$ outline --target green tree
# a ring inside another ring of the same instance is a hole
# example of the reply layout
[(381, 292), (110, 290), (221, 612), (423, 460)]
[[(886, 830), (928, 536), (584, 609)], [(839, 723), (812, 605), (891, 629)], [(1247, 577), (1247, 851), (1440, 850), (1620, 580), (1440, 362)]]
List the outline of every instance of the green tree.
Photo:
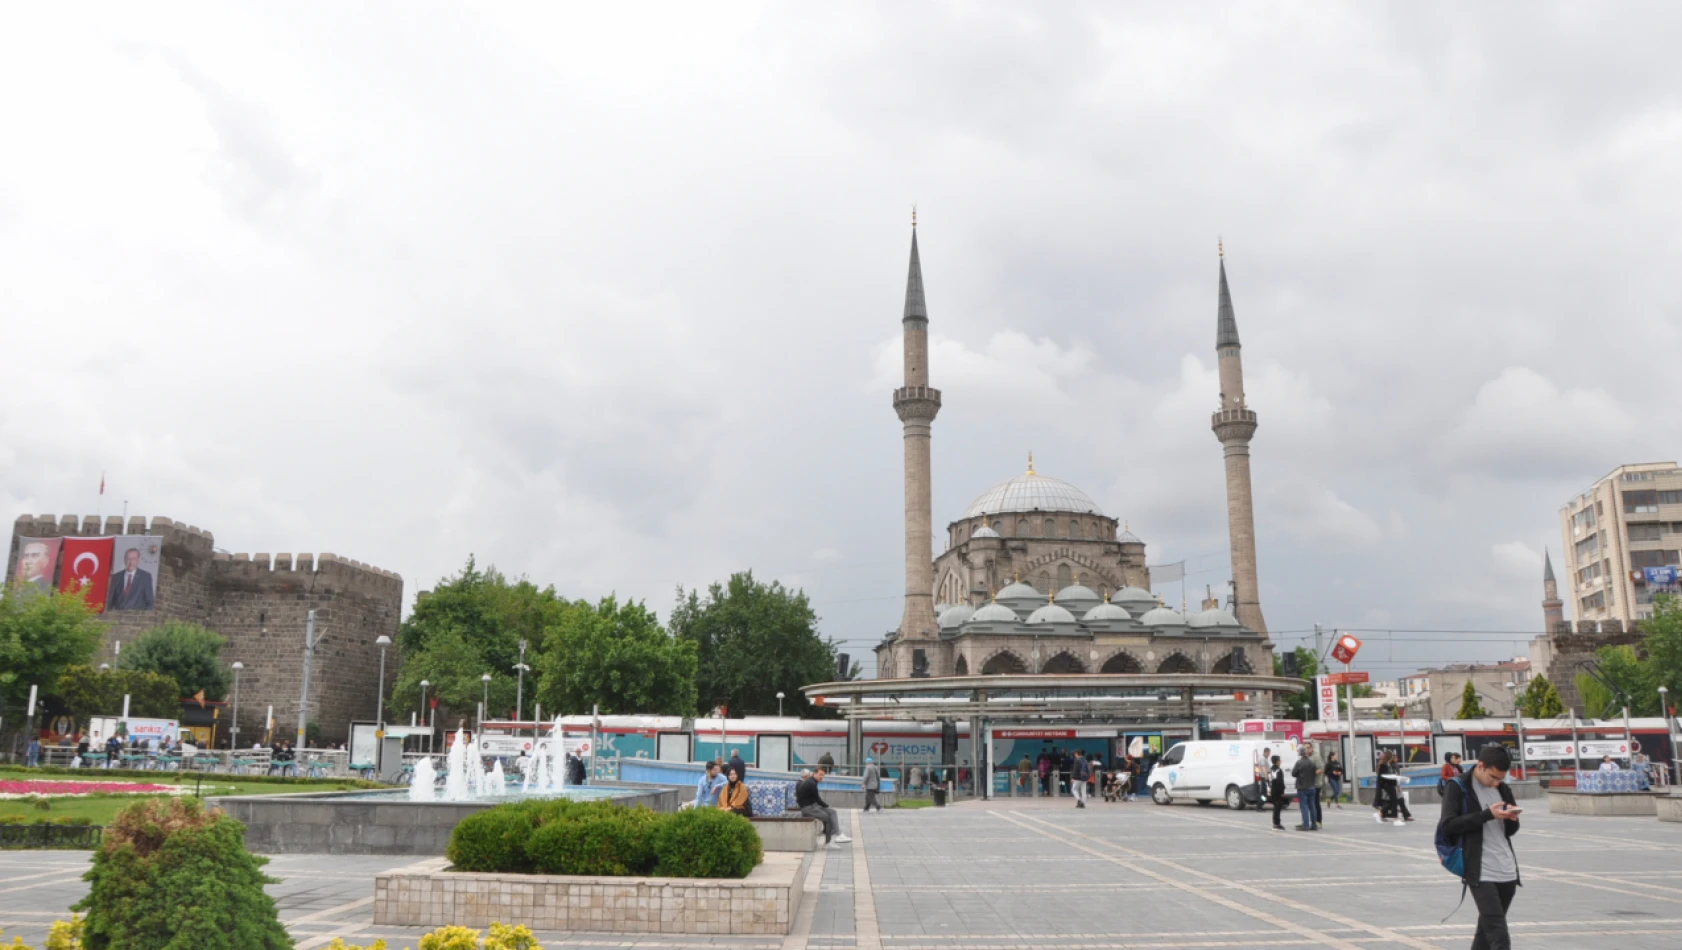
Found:
[(673, 635), (696, 646), (698, 665), (696, 684), (699, 709), (708, 710), (724, 705), (732, 715), (774, 715), (780, 706), (775, 694), (785, 692), (784, 711), (795, 716), (809, 714), (812, 708), (798, 688), (807, 684), (832, 681), (836, 678), (836, 644), (817, 633), (818, 619), (803, 591), (791, 591), (777, 582), (757, 583), (751, 571), (733, 574), (725, 585), (713, 584), (703, 599), (698, 591), (678, 592), (678, 601), (668, 625)]
[(1519, 697), (1519, 709), (1525, 718), (1548, 719), (1556, 718), (1563, 715), (1565, 710), (1556, 688), (1544, 675), (1537, 674), (1530, 681), (1525, 690)]
[(555, 624), (544, 632), (543, 648), (533, 664), (539, 677), (538, 694), (546, 709), (557, 714), (587, 713), (595, 703), (603, 714), (643, 713), (687, 716), (695, 714), (697, 657), (695, 643), (671, 636), (659, 623), (656, 615), (639, 603), (620, 604), (612, 595), (593, 605), (580, 601), (567, 604)]
[(1480, 698), (1472, 681), (1468, 679), (1462, 692), (1460, 705), (1455, 719), (1466, 720), (1488, 718), (1490, 714), (1481, 704)]
[(90, 662), (98, 649), (105, 627), (80, 593), (37, 592), (13, 585), (0, 598), (0, 712), (9, 717), (22, 717), (31, 685), (39, 685), (41, 693), (50, 693), (67, 667)]
[[(1300, 693), (1281, 695), (1285, 718), (1290, 719), (1309, 720), (1318, 718), (1318, 708), (1312, 680), (1318, 673), (1318, 661), (1312, 649), (1305, 647), (1299, 647), (1290, 652), (1295, 656), (1297, 665), (1296, 677), (1310, 681), (1310, 685)], [(1273, 658), (1274, 675), (1285, 676), (1283, 655), (1276, 653)]]
[[(547, 630), (557, 623), (567, 602), (559, 597), (552, 586), (541, 589), (528, 580), (510, 581), (493, 567), (481, 571), (471, 556), (459, 575), (441, 580), (433, 590), (418, 600), (408, 619), (401, 626), (396, 643), (403, 663), (393, 682), (393, 707), (399, 710), (419, 709), (421, 680), (429, 681), (428, 694), (458, 718), (470, 716), (484, 696), (483, 674), (491, 674), (489, 716), (501, 717), (514, 709), (518, 687), (515, 665), (520, 661), (519, 641), (528, 641), (527, 664), (541, 650)], [(526, 675), (525, 714), (531, 715), (536, 680)]]
[(66, 668), (57, 681), (55, 693), (81, 725), (94, 716), (117, 716), (121, 714), (123, 696), (130, 696), (130, 715), (142, 718), (178, 718), (182, 692), (172, 677), (148, 671), (123, 669), (97, 670), (84, 664)]
[(1657, 668), (1651, 661), (1642, 659), (1633, 647), (1624, 645), (1603, 647), (1596, 651), (1592, 669), (1578, 675), (1592, 679), (1599, 688), (1585, 694), (1585, 715), (1591, 718), (1608, 718), (1620, 716), (1625, 705), (1629, 706), (1631, 716), (1658, 715)]
[(1654, 691), (1654, 709), (1657, 710), (1656, 688), (1661, 685), (1668, 689), (1672, 706), (1682, 701), (1682, 599), (1672, 595), (1656, 597), (1653, 616), (1642, 621), (1641, 626), (1646, 635), (1643, 648), (1652, 667), (1651, 684)]
[(231, 681), (231, 672), (220, 662), (219, 651), (226, 640), (214, 631), (195, 624), (171, 621), (147, 630), (134, 640), (121, 655), (118, 664), (121, 669), (146, 671), (168, 676), (176, 682), (182, 697), (195, 695), (202, 690), (207, 700), (220, 700), (227, 696)]

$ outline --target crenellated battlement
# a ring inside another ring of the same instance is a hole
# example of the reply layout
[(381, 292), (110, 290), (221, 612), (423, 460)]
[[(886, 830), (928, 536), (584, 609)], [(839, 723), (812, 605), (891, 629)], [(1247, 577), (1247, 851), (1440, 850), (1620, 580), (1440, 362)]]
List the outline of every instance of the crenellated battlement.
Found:
[(141, 535), (184, 535), (210, 542), (214, 540), (210, 532), (163, 516), (131, 516), (125, 521), (121, 516), (26, 514), (16, 517), (14, 524), (14, 535), (36, 537)]
[(388, 580), (402, 581), (399, 574), (357, 560), (344, 558), (332, 553), (240, 553), (217, 552), (212, 556), (214, 561), (249, 566), (250, 570), (259, 571), (305, 573), (361, 573)]

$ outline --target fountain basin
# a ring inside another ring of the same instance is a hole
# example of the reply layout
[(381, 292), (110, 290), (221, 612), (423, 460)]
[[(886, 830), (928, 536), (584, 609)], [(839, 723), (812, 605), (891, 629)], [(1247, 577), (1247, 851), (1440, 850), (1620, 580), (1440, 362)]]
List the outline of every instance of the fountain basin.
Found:
[(644, 806), (659, 812), (674, 812), (685, 795), (682, 789), (621, 788), (610, 786), (572, 786), (548, 795), (521, 795), (511, 790), (511, 795), (463, 801), (409, 802), (408, 791), (330, 792), (217, 798), (214, 805), (246, 826), (246, 848), (258, 853), (370, 854), (444, 856), (452, 829), (469, 814), (507, 802), (537, 797), (606, 799), (627, 807)]

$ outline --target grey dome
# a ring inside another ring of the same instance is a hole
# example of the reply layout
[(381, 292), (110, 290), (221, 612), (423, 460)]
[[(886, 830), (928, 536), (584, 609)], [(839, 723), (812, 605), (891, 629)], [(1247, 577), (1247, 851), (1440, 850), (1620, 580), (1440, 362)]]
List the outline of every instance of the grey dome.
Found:
[(1045, 596), (1030, 585), (1018, 581), (1008, 586), (996, 594), (996, 598), (1019, 599), (1045, 599)]
[(1123, 603), (1143, 603), (1147, 602), (1154, 605), (1158, 602), (1156, 596), (1149, 591), (1141, 588), (1129, 586), (1121, 589), (1112, 596), (1112, 601)]
[(1031, 511), (1072, 512), (1101, 515), (1102, 511), (1083, 491), (1062, 480), (1030, 472), (997, 484), (977, 498), (966, 512), (965, 517), (976, 517), (994, 513)]
[(1144, 542), (1130, 531), (1130, 529), (1125, 528), (1118, 536), (1116, 540), (1120, 543), (1130, 543), (1143, 544)]
[(1241, 625), (1229, 612), (1220, 608), (1209, 608), (1198, 613), (1191, 617), (1188, 622), (1189, 626), (1196, 628), (1237, 628)]
[(991, 526), (985, 524), (979, 528), (971, 535), (972, 539), (987, 538), (997, 538), (1002, 537)]
[(992, 601), (978, 609), (967, 619), (966, 623), (1015, 623), (1019, 621), (1015, 612), (1006, 606)]
[(1143, 615), (1140, 619), (1141, 623), (1150, 626), (1182, 626), (1186, 624), (1185, 619), (1177, 612), (1165, 606), (1157, 606)]
[(1057, 593), (1057, 600), (1062, 601), (1097, 601), (1101, 599), (1096, 593), (1083, 585), (1077, 584), (1065, 588)]
[(972, 606), (962, 604), (949, 607), (939, 614), (939, 627), (944, 628), (957, 627), (971, 618), (976, 611)]
[(1131, 620), (1131, 614), (1123, 608), (1113, 603), (1102, 603), (1088, 610), (1083, 618), (1083, 622), (1088, 622), (1118, 620), (1122, 621)]
[(1054, 603), (1050, 603), (1037, 609), (1029, 617), (1026, 623), (1033, 624), (1062, 623), (1075, 624), (1075, 617), (1066, 609), (1060, 605)]

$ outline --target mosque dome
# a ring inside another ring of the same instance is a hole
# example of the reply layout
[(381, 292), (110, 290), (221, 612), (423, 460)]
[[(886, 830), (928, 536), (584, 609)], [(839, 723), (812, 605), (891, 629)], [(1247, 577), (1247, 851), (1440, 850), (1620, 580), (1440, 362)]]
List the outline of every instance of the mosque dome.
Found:
[(1027, 624), (1075, 623), (1075, 617), (1066, 609), (1060, 605), (1053, 603), (1049, 603), (1034, 611), (1027, 620)]
[(1140, 619), (1141, 623), (1148, 626), (1168, 626), (1185, 625), (1186, 621), (1179, 613), (1168, 607), (1159, 605), (1144, 614)]
[(1204, 610), (1191, 617), (1188, 622), (1190, 627), (1199, 628), (1237, 628), (1241, 625), (1232, 614), (1225, 610), (1217, 607)]
[(985, 524), (976, 530), (971, 536), (972, 539), (991, 538), (997, 538), (1002, 537), (990, 526)]
[(944, 628), (957, 627), (971, 618), (975, 611), (973, 607), (963, 604), (957, 604), (949, 607), (939, 614), (939, 627)]
[(1082, 618), (1083, 622), (1108, 621), (1114, 620), (1125, 621), (1131, 619), (1131, 614), (1117, 604), (1106, 602), (1091, 608)]
[(1012, 599), (1042, 599), (1046, 597), (1030, 585), (1016, 581), (998, 592), (995, 598)]
[(973, 623), (1015, 623), (1019, 621), (1015, 612), (1003, 604), (993, 602), (984, 605), (970, 616), (966, 622)]
[(1111, 597), (1112, 601), (1122, 603), (1148, 603), (1153, 605), (1157, 604), (1157, 598), (1149, 591), (1141, 588), (1129, 586), (1121, 589)]
[(1135, 544), (1143, 544), (1144, 542), (1137, 536), (1131, 532), (1130, 525), (1124, 523), (1123, 530), (1117, 537), (1118, 543)]
[(964, 514), (966, 518), (1005, 512), (1048, 511), (1102, 515), (1100, 508), (1083, 491), (1062, 480), (1039, 474), (1034, 470), (1030, 456), (1028, 472), (995, 485), (976, 499)]
[(1071, 600), (1076, 601), (1096, 601), (1101, 599), (1096, 593), (1083, 585), (1077, 584), (1065, 588), (1057, 593), (1056, 600), (1061, 601)]

